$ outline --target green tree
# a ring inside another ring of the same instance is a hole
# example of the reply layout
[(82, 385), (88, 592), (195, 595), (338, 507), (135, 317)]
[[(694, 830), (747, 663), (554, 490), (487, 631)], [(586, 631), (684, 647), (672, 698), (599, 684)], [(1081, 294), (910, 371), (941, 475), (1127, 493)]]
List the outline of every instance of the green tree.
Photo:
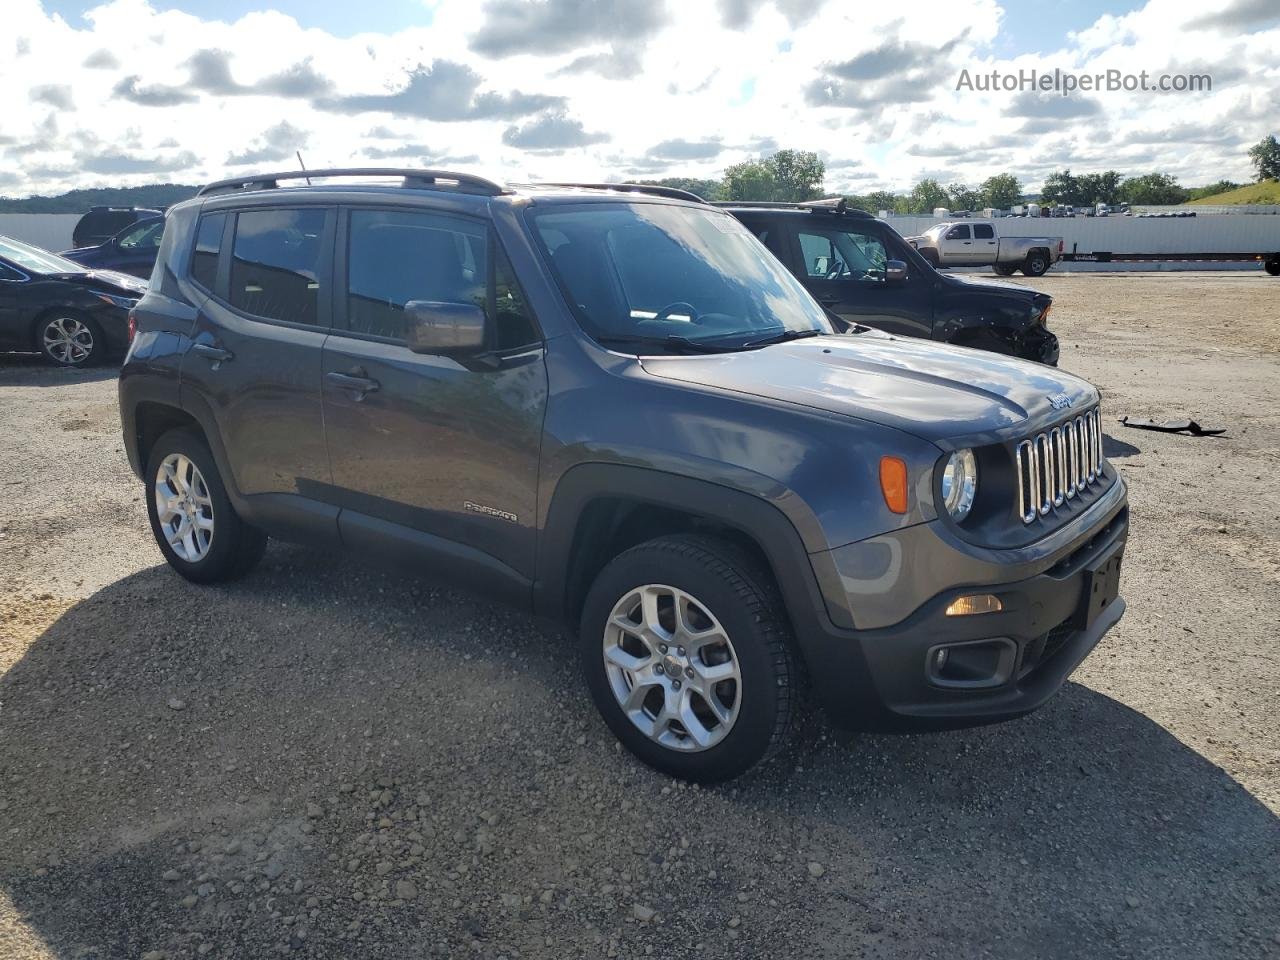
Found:
[(1045, 204), (1065, 204), (1074, 205), (1084, 203), (1080, 198), (1079, 180), (1067, 169), (1052, 173), (1045, 179), (1041, 194), (1041, 201)]
[(983, 195), (978, 191), (972, 190), (962, 184), (954, 184), (946, 188), (948, 200), (947, 206), (953, 210), (962, 210), (973, 211), (979, 209), (983, 206)]
[(1259, 181), (1269, 179), (1280, 180), (1280, 143), (1274, 135), (1269, 135), (1261, 140), (1249, 150), (1249, 156), (1257, 171)]
[(1122, 201), (1135, 205), (1175, 205), (1185, 202), (1188, 197), (1188, 191), (1179, 185), (1175, 177), (1162, 173), (1154, 173), (1127, 179), (1120, 185), (1120, 193)]
[(1068, 202), (1092, 206), (1099, 203), (1116, 204), (1120, 202), (1120, 186), (1123, 176), (1119, 171), (1110, 170), (1099, 174), (1085, 174), (1076, 178), (1077, 200)]
[(787, 150), (779, 150), (765, 161), (771, 167), (778, 192), (781, 200), (796, 202), (814, 199), (820, 196), (825, 175), (825, 165), (815, 152)]
[(946, 207), (950, 201), (946, 192), (935, 179), (925, 179), (920, 182), (904, 197), (899, 198), (897, 212), (909, 214), (931, 214), (934, 209), (940, 207)]
[(725, 199), (723, 181), (714, 179), (704, 179), (685, 177), (669, 177), (656, 180), (639, 180), (634, 182), (646, 185), (663, 186), (687, 191), (709, 201), (713, 201)]
[(979, 189), (982, 195), (982, 206), (998, 209), (1008, 209), (1020, 203), (1022, 198), (1022, 187), (1017, 178), (1009, 174), (1001, 174), (990, 177), (982, 183)]
[(728, 200), (745, 200), (798, 202), (821, 197), (825, 166), (817, 154), (809, 151), (781, 150), (770, 156), (733, 165), (725, 169), (724, 190)]
[(895, 210), (899, 197), (891, 191), (872, 191), (860, 200), (864, 201), (857, 205), (874, 214), (878, 214), (880, 210), (891, 211)]

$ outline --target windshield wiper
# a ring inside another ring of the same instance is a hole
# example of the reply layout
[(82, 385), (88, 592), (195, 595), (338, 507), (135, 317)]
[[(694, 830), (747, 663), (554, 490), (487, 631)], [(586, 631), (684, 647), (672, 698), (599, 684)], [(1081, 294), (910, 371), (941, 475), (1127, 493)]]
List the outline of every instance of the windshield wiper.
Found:
[(604, 336), (594, 338), (601, 344), (623, 346), (650, 345), (665, 348), (672, 351), (684, 353), (721, 353), (738, 351), (741, 347), (712, 344), (677, 335), (668, 335), (664, 337), (653, 337), (622, 335)]
[(743, 349), (766, 346), (801, 339), (823, 335), (823, 331), (810, 329), (804, 330), (787, 330), (773, 336), (747, 341), (740, 345)]

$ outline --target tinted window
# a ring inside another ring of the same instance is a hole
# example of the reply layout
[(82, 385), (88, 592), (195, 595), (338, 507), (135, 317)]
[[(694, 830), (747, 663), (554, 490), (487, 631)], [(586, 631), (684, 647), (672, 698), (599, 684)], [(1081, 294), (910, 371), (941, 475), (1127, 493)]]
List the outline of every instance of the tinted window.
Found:
[(0, 263), (0, 281), (20, 281), (25, 279), (25, 275), (18, 271), (3, 263)]
[(214, 289), (216, 279), (221, 240), (223, 236), (226, 214), (219, 213), (200, 216), (195, 247), (193, 253), (191, 272), (194, 280), (209, 291)]
[(966, 225), (952, 227), (945, 238), (955, 240), (965, 240), (970, 239), (970, 228)]
[(255, 316), (284, 321), (314, 325), (318, 323), (319, 269), (323, 254), (323, 233), (327, 211), (317, 209), (276, 209), (240, 212), (237, 217), (231, 271), (229, 298), (232, 305)]
[(878, 232), (853, 229), (820, 228), (801, 231), (798, 235), (809, 275), (814, 278), (823, 277), (830, 279), (853, 279), (861, 281), (883, 281), (885, 277), (885, 262), (889, 255)]
[(121, 249), (128, 250), (149, 251), (158, 249), (160, 245), (164, 223), (162, 219), (125, 231), (118, 241), (118, 245)]
[(491, 328), (494, 348), (502, 350), (526, 345), (539, 339), (530, 312), (505, 255), (497, 249), (491, 282), (488, 269), (491, 246), (485, 226), (476, 222), (432, 214), (395, 211), (352, 211), (348, 244), (348, 272), (347, 295), (348, 326), (352, 331), (405, 340), (404, 306), (410, 301), (463, 302), (484, 306)]
[(351, 212), (348, 245), (347, 315), (350, 330), (357, 332), (405, 340), (404, 306), (410, 301), (464, 302), (485, 306), (488, 275), (486, 231), (479, 223), (441, 216), (395, 211), (356, 211)]
[(994, 230), (992, 226), (987, 224), (974, 224), (973, 229), (975, 239), (994, 239)]

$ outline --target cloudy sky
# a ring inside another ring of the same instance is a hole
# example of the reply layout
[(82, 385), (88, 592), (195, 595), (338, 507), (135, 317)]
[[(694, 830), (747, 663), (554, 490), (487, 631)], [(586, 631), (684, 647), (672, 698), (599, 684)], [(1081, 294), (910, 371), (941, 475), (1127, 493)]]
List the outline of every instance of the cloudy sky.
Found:
[[(1280, 0), (1068, 0), (926, 0), (880, 4), (843, 0), (240, 0), (118, 0), (100, 5), (69, 0), (6, 0), (0, 42), (0, 194), (22, 195), (96, 185), (199, 181), (294, 165), (298, 148), (310, 167), (368, 163), (461, 168), (511, 180), (718, 176), (726, 165), (782, 147), (816, 150), (826, 161), (828, 190), (900, 189), (924, 176), (973, 185), (992, 173), (1013, 172), (1031, 189), (1052, 169), (1172, 172), (1186, 185), (1250, 177), (1246, 147), (1280, 127)], [(961, 74), (1059, 69), (1079, 73), (1209, 74), (1213, 92), (1048, 94), (956, 90)]]

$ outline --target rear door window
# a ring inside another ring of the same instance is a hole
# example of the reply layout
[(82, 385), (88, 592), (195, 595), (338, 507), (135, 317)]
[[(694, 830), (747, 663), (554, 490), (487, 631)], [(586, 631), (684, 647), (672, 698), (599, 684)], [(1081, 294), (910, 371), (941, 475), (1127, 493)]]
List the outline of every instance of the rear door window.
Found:
[(994, 230), (992, 226), (988, 224), (975, 224), (973, 227), (974, 239), (994, 239)]
[(326, 210), (317, 208), (298, 208), (242, 211), (237, 216), (230, 274), (229, 302), (232, 306), (256, 317), (306, 325), (319, 325), (320, 277), (325, 245)]

